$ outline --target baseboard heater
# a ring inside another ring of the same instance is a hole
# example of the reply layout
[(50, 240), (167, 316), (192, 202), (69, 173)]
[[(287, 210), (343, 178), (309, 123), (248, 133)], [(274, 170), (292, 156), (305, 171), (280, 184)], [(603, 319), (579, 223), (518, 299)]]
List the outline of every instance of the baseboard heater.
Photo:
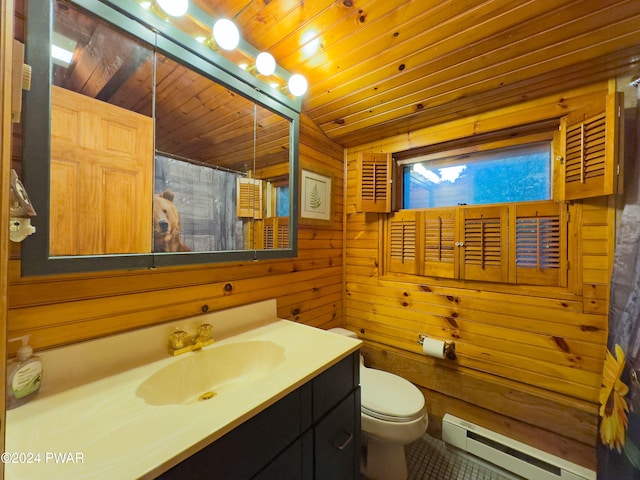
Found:
[(443, 419), (442, 437), (445, 442), (471, 454), (481, 459), (527, 479), (534, 480), (596, 480), (596, 472), (537, 449), (446, 413)]

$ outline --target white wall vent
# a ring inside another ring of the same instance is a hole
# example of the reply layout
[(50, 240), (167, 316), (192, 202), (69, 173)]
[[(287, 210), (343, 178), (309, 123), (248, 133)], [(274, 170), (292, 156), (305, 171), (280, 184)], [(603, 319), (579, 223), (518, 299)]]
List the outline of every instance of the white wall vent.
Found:
[(515, 474), (530, 480), (596, 480), (596, 472), (512, 439), (456, 417), (449, 414), (444, 415), (442, 429), (442, 438), (445, 442)]

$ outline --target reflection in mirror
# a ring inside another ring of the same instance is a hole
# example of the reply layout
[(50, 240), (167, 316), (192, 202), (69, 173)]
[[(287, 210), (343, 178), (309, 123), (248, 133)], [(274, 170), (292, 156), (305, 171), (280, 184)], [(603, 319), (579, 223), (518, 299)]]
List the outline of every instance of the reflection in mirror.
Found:
[[(192, 251), (199, 252), (214, 251), (289, 248), (288, 229), (289, 205), (281, 203), (288, 200), (290, 157), (290, 121), (200, 74), (159, 53), (157, 57), (156, 116), (156, 167), (154, 193), (154, 252)], [(287, 218), (277, 218), (275, 199), (280, 195), (280, 215)]]
[(245, 236), (243, 219), (238, 216), (237, 193), (237, 181), (251, 176), (253, 167), (254, 117), (254, 103), (227, 88), (159, 53), (157, 57), (156, 116), (156, 142), (154, 200), (154, 252), (194, 251), (198, 252), (252, 249)]
[(23, 275), (105, 270), (289, 257), (296, 254), (299, 106), (282, 93), (217, 58), (216, 54), (132, 2), (122, 2), (117, 12), (107, 2), (88, 0), (47, 0), (50, 10), (35, 2), (27, 2), (27, 55), (33, 68), (32, 90), (25, 94), (23, 157), (23, 176), (38, 212), (38, 234), (27, 239), (21, 246)]
[(50, 194), (50, 255), (87, 255), (129, 253), (147, 253), (151, 252), (150, 197), (153, 166), (152, 161), (153, 130), (151, 93), (153, 88), (153, 48), (64, 2), (55, 2), (52, 58)]
[(266, 249), (281, 249), (290, 247), (289, 222), (290, 209), (289, 182), (290, 176), (289, 165), (290, 149), (289, 136), (290, 126), (288, 121), (280, 116), (257, 104), (256, 109), (256, 157), (255, 178), (261, 180), (263, 185), (264, 211), (263, 221), (259, 225), (262, 235), (256, 234), (257, 242), (257, 248)]

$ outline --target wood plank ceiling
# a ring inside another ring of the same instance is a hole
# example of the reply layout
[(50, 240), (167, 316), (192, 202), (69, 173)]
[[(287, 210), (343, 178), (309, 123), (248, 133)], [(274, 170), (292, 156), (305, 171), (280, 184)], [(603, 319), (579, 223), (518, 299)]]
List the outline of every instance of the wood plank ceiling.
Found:
[(292, 73), (301, 73), (308, 79), (310, 87), (303, 101), (303, 109), (331, 139), (345, 146), (351, 146), (509, 105), (614, 77), (640, 74), (640, 0), (284, 0), (190, 0), (214, 18), (226, 17), (235, 20), (243, 37), (258, 49), (271, 52), (280, 65)]

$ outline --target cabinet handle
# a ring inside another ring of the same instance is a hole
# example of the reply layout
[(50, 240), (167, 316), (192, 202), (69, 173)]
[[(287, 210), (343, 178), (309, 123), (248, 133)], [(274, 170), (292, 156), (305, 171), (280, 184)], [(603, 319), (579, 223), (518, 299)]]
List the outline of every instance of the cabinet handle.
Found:
[(340, 444), (338, 444), (335, 440), (332, 442), (333, 446), (339, 450), (343, 450), (350, 444), (354, 437), (355, 436), (351, 433), (344, 431), (340, 433), (342, 434), (346, 434), (347, 438)]

